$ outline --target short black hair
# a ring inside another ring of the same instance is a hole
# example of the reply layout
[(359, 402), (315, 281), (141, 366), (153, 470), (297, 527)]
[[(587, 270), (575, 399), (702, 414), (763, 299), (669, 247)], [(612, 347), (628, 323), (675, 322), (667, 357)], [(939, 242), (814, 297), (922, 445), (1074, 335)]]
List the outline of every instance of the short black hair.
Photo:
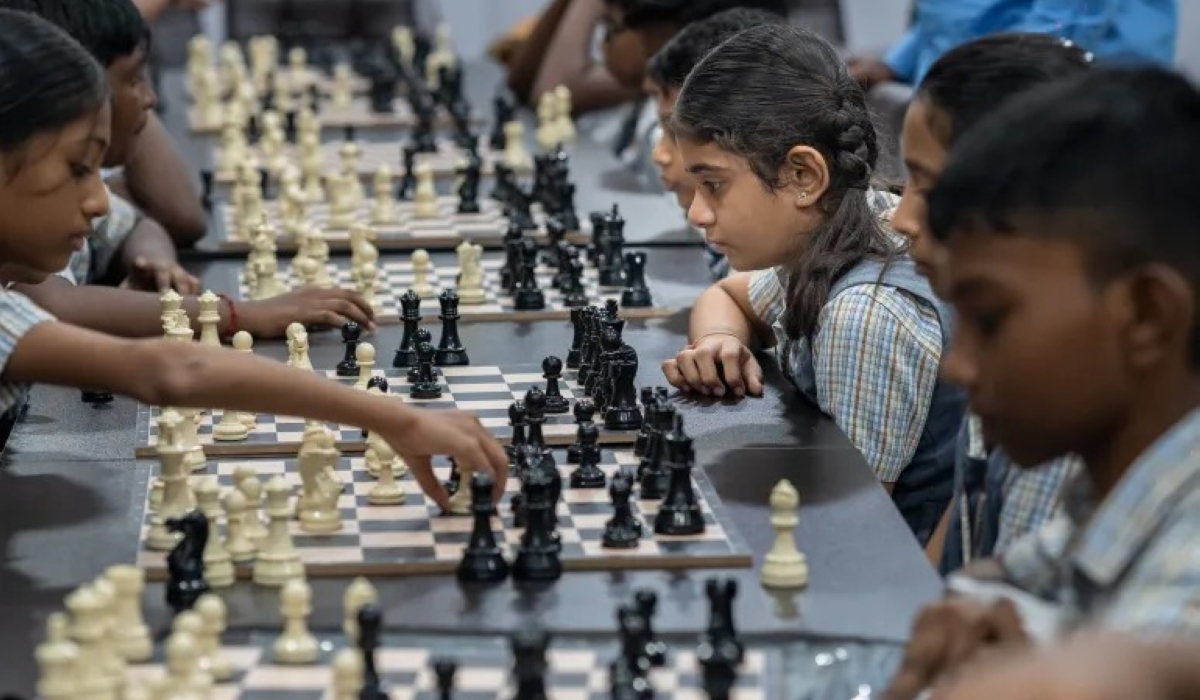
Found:
[(0, 7), (34, 14), (56, 25), (68, 33), (106, 68), (118, 59), (132, 54), (149, 44), (149, 29), (139, 10), (131, 0), (0, 0)]
[(771, 11), (755, 8), (739, 7), (720, 12), (705, 19), (689, 24), (679, 31), (672, 39), (650, 58), (647, 67), (647, 76), (664, 90), (677, 90), (681, 88), (689, 73), (706, 54), (740, 31), (763, 24), (783, 21), (783, 16)]
[(952, 145), (962, 134), (982, 117), (992, 112), (1005, 100), (1031, 87), (1083, 72), (1091, 67), (1092, 55), (1072, 43), (1048, 34), (1015, 32), (990, 35), (955, 47), (942, 56), (930, 67), (918, 88), (917, 97), (930, 107), (930, 125), (935, 135), (946, 146)]
[(739, 7), (758, 9), (771, 12), (781, 16), (786, 16), (788, 11), (786, 0), (606, 0), (623, 12), (625, 26), (633, 29), (650, 24), (664, 22), (673, 24), (680, 27), (705, 19), (723, 11)]
[(19, 152), (28, 140), (36, 134), (57, 131), (105, 105), (108, 99), (107, 84), (102, 68), (80, 45), (59, 28), (33, 15), (0, 9), (0, 152), (9, 153)]
[[(1100, 283), (1137, 266), (1153, 262), (1172, 266), (1184, 273), (1200, 293), (1200, 239), (1196, 232), (1196, 192), (1200, 190), (1200, 92), (1184, 77), (1159, 67), (1097, 69), (1039, 87), (1017, 96), (966, 132), (952, 151), (947, 167), (928, 196), (929, 222), (937, 240), (979, 232), (1064, 239), (1078, 244), (1086, 255), (1089, 272)], [(1200, 367), (1200, 317), (1194, 326), (1191, 362)]]

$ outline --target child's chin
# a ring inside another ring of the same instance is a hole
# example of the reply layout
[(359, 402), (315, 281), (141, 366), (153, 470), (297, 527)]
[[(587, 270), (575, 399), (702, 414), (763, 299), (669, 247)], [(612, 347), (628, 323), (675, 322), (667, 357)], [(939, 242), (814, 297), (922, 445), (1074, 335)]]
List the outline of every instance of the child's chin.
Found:
[(8, 263), (0, 266), (0, 279), (6, 284), (20, 283), (25, 284), (38, 284), (44, 281), (54, 274), (57, 270), (50, 272), (29, 265), (14, 263)]

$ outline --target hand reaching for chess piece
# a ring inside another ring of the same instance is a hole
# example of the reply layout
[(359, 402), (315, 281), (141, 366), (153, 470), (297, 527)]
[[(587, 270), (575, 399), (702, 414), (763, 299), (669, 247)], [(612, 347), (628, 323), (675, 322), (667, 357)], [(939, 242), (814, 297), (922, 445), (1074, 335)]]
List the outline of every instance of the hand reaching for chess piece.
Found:
[[(374, 311), (360, 295), (351, 290), (335, 288), (302, 287), (277, 296), (259, 301), (244, 301), (237, 304), (236, 309), (238, 329), (246, 331), (257, 339), (282, 338), (289, 324), (298, 323), (306, 326), (317, 325), (333, 327), (341, 327), (353, 321), (369, 332), (375, 330)], [(228, 308), (224, 304), (222, 310), (224, 320), (228, 322)]]
[(394, 428), (381, 430), (380, 434), (404, 460), (423, 492), (435, 501), (440, 508), (448, 509), (450, 495), (434, 474), (431, 461), (434, 455), (448, 456), (461, 465), (471, 465), (473, 472), (490, 474), (494, 480), (493, 498), (498, 500), (503, 493), (508, 474), (508, 456), (474, 414), (462, 411), (411, 411), (401, 417)]
[(724, 397), (728, 392), (739, 398), (746, 395), (761, 396), (763, 388), (763, 371), (750, 349), (731, 332), (715, 332), (703, 335), (677, 354), (675, 358), (667, 360), (662, 365), (664, 376), (670, 384), (682, 390), (695, 392), (708, 396)]

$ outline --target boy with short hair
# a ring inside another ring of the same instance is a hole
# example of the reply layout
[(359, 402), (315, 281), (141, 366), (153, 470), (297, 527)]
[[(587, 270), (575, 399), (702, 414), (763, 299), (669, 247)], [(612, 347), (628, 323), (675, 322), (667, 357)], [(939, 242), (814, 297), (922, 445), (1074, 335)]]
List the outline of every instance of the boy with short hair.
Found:
[(108, 180), (111, 189), (161, 224), (180, 247), (189, 247), (206, 234), (207, 220), (190, 176), (188, 166), (154, 111), (157, 97), (146, 75), (146, 65), (149, 53), (150, 31), (138, 8), (129, 0), (0, 0), (1, 7), (35, 14), (62, 28), (89, 51), (105, 69), (112, 95), (113, 137), (104, 164), (106, 168), (120, 168), (122, 172)]
[[(949, 165), (929, 195), (929, 224), (947, 248), (945, 288), (957, 311), (956, 336), (943, 371), (966, 389), (973, 411), (1017, 464), (1037, 464), (1063, 454), (1079, 454), (1085, 469), (1066, 489), (1063, 516), (1015, 543), (997, 562), (1003, 581), (1060, 606), (1066, 627), (1093, 626), (1139, 633), (1200, 633), (1200, 358), (1200, 238), (1196, 237), (1194, 193), (1200, 184), (1200, 92), (1184, 78), (1159, 68), (1096, 70), (1019, 96), (970, 130), (956, 146)], [(938, 603), (919, 615), (904, 661), (886, 698), (912, 698), (986, 646), (1025, 643), (1025, 631), (999, 608), (960, 599)]]
[[(185, 295), (184, 306), (192, 320), (198, 316), (199, 281), (179, 266), (174, 243), (155, 218), (146, 215), (116, 194), (110, 196), (111, 212), (93, 223), (93, 234), (59, 275), (33, 285), (12, 279), (2, 280), (63, 321), (124, 337), (144, 337), (162, 334), (158, 293), (172, 287)], [(125, 183), (136, 191), (145, 191), (154, 202), (196, 202), (190, 188), (174, 186), (172, 171), (182, 168), (182, 161), (170, 157), (155, 162), (153, 172), (148, 171), (149, 160), (141, 162), (142, 155), (159, 159), (164, 153), (152, 143), (141, 143), (148, 135), (157, 142), (154, 109), (156, 97), (144, 74), (149, 35), (145, 22), (130, 0), (0, 0), (0, 7), (36, 14), (65, 30), (106, 68), (112, 111), (111, 143), (103, 162), (109, 166), (125, 166)], [(226, 297), (220, 305), (220, 331), (225, 336), (242, 329), (261, 339), (282, 336), (291, 322), (339, 326), (350, 320), (372, 328), (373, 312), (360, 296), (349, 290), (304, 288), (265, 301), (237, 303)]]
[[(652, 136), (651, 158), (658, 169), (661, 183), (664, 189), (672, 194), (684, 212), (690, 207), (693, 193), (677, 149), (674, 136), (668, 127), (678, 93), (691, 70), (706, 54), (732, 36), (745, 29), (762, 24), (785, 21), (779, 13), (761, 9), (740, 7), (717, 13), (708, 18), (687, 25), (649, 59), (646, 66), (647, 83), (656, 106), (658, 122)], [(728, 275), (730, 268), (724, 256), (705, 243), (708, 264), (714, 279), (720, 279)]]

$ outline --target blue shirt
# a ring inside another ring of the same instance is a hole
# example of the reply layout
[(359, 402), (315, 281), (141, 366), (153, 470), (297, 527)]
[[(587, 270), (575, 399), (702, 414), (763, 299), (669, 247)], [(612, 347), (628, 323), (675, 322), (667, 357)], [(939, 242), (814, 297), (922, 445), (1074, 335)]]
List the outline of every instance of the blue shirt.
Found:
[(1174, 61), (1178, 15), (1178, 0), (918, 0), (913, 24), (903, 37), (883, 58), (901, 82), (917, 85), (935, 61), (952, 48), (985, 35), (1009, 31), (1043, 32), (1069, 40), (1093, 54), (1099, 62), (1148, 62), (1170, 67)]

